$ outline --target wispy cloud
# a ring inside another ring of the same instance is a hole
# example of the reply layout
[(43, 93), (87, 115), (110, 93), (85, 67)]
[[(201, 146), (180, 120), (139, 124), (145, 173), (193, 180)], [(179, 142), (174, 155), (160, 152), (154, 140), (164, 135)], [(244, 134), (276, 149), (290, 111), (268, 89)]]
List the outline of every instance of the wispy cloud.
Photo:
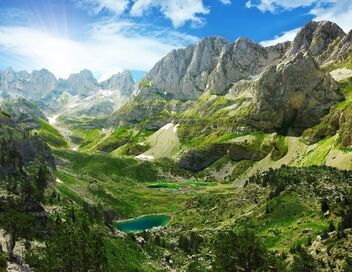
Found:
[(118, 15), (122, 14), (127, 8), (129, 3), (129, 0), (75, 0), (79, 7), (86, 9), (89, 11), (93, 14), (97, 14), (105, 10), (111, 11), (112, 12)]
[(231, 3), (231, 0), (220, 0), (223, 4), (228, 5), (232, 4)]
[(282, 11), (295, 9), (301, 7), (321, 6), (321, 5), (334, 2), (337, 0), (249, 0), (246, 4), (249, 8), (253, 7), (257, 8), (263, 12), (271, 12), (273, 13)]
[[(152, 10), (157, 10), (166, 18), (172, 21), (173, 26), (177, 28), (184, 25), (186, 22), (190, 22), (192, 26), (201, 26), (205, 24), (205, 20), (204, 15), (207, 15), (210, 11), (210, 7), (206, 6), (203, 0), (73, 0), (81, 7), (87, 9), (93, 14), (97, 14), (104, 11), (108, 11), (118, 16), (124, 14), (134, 17), (139, 17), (143, 16)], [(226, 5), (231, 4), (231, 0), (217, 0)]]
[(334, 0), (334, 4), (331, 5), (327, 7), (319, 6), (314, 7), (311, 11), (311, 15), (312, 13), (315, 17), (315, 20), (327, 20), (332, 21), (338, 24), (345, 32), (349, 32), (352, 28), (352, 1), (350, 0)]
[(56, 75), (60, 77), (66, 77), (71, 73), (87, 68), (92, 70), (96, 75), (101, 77), (101, 79), (106, 78), (112, 74), (124, 69), (139, 70), (148, 70), (161, 58), (174, 48), (178, 48), (197, 41), (196, 37), (178, 32), (146, 25), (141, 25), (131, 21), (126, 21), (102, 20), (90, 26), (84, 41), (77, 41), (67, 38), (56, 36), (52, 33), (31, 27), (7, 26), (0, 27), (0, 49), (4, 52), (11, 56), (17, 61), (19, 58), (28, 63), (28, 69), (38, 69), (44, 67), (50, 70)]

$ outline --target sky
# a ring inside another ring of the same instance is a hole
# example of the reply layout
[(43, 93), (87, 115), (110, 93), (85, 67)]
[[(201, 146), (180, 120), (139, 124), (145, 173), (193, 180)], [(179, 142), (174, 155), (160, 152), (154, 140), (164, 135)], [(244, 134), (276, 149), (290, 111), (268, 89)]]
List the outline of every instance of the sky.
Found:
[(11, 66), (15, 71), (24, 70), (30, 71), (45, 68), (53, 72), (56, 77), (66, 78), (72, 73), (76, 73), (84, 69), (90, 69), (100, 81), (122, 70), (131, 70), (137, 78), (143, 76), (143, 72), (150, 70), (156, 62), (172, 50), (192, 44), (207, 36), (222, 36), (233, 42), (239, 37), (246, 37), (267, 46), (288, 40), (293, 40), (300, 27), (312, 20), (329, 20), (337, 23), (347, 33), (352, 27), (352, 0), (0, 0), (0, 70)]

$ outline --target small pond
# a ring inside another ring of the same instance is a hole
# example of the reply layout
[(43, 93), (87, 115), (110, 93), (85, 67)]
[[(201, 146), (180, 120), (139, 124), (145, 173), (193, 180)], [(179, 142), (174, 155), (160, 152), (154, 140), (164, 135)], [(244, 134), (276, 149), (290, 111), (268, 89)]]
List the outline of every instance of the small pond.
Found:
[(124, 221), (115, 223), (115, 226), (120, 230), (124, 232), (141, 232), (147, 230), (149, 230), (156, 227), (164, 226), (171, 220), (170, 216), (164, 215), (152, 215), (148, 216), (145, 216), (138, 218)]

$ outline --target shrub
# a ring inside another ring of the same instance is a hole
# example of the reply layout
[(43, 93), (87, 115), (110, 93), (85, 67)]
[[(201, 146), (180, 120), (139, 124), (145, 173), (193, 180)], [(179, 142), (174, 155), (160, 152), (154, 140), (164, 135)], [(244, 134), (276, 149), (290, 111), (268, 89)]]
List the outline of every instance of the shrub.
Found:
[(216, 238), (214, 246), (215, 258), (215, 268), (219, 271), (229, 272), (238, 271), (285, 271), (284, 267), (280, 259), (279, 259), (271, 253), (267, 251), (261, 241), (255, 236), (254, 232), (253, 232), (248, 229), (236, 232), (235, 231), (221, 232)]

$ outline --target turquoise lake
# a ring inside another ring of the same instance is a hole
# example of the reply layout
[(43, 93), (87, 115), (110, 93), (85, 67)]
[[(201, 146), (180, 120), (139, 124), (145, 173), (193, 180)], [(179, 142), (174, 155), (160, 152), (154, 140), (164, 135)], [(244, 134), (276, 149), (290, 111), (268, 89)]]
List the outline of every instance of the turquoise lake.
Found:
[(144, 231), (149, 230), (155, 227), (165, 226), (170, 220), (170, 216), (164, 215), (152, 215), (148, 216), (144, 216), (136, 219), (133, 219), (117, 223), (115, 225), (118, 229), (124, 232), (140, 232)]

